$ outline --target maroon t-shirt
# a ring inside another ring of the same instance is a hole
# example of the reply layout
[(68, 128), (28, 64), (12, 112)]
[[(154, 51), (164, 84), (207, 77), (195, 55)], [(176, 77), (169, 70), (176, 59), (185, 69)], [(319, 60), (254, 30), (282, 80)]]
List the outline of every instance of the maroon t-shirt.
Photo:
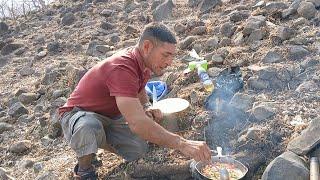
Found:
[(59, 108), (59, 114), (70, 111), (76, 106), (88, 111), (95, 112), (111, 118), (121, 115), (116, 103), (115, 96), (126, 97), (137, 97), (138, 93), (144, 88), (147, 82), (150, 77), (151, 71), (145, 67), (141, 54), (137, 48), (129, 48), (119, 52), (94, 66), (82, 77), (77, 86), (68, 99), (65, 105)]

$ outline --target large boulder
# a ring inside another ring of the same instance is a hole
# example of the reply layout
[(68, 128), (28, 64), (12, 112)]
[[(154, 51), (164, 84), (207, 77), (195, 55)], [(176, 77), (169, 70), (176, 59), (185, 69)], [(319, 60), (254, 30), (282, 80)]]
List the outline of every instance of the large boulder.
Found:
[(301, 134), (301, 135), (297, 137), (290, 142), (289, 143), (287, 147), (287, 150), (291, 151), (299, 155), (305, 155), (309, 152), (320, 143), (320, 135), (319, 137), (320, 129), (320, 118), (318, 118), (313, 120), (312, 120), (310, 124)]
[(297, 155), (291, 152), (285, 152), (273, 160), (267, 167), (263, 174), (261, 179), (264, 180), (304, 180), (309, 179), (309, 171), (304, 161)]

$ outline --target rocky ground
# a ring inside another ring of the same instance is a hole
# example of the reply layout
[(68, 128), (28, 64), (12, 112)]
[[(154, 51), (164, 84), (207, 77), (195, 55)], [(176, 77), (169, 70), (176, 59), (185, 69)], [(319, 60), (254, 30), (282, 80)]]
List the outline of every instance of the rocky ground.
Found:
[[(74, 154), (63, 139), (55, 114), (56, 108), (64, 104), (68, 96), (86, 70), (119, 49), (134, 45), (144, 25), (153, 21), (162, 21), (175, 31), (179, 40), (178, 53), (173, 64), (160, 79), (168, 84), (170, 91), (167, 97), (181, 97), (191, 101), (191, 107), (183, 122), (180, 122), (181, 130), (179, 134), (190, 139), (206, 140), (211, 147), (222, 146), (227, 154), (238, 159), (249, 167), (248, 179), (283, 179), (289, 175), (291, 179), (309, 179), (308, 160), (310, 156), (319, 156), (320, 106), (320, 27), (320, 0), (273, 1), (233, 0), (190, 0), (162, 1), (140, 0), (107, 0), (59, 1), (54, 3), (42, 12), (32, 12), (26, 17), (0, 22), (0, 154), (0, 178), (5, 179), (69, 179), (76, 161)], [(97, 162), (99, 177), (105, 179), (190, 179), (192, 175), (188, 171), (188, 158), (173, 150), (150, 145), (150, 151), (146, 157), (132, 163), (125, 163), (117, 155), (102, 151), (97, 154)], [(232, 98), (222, 102), (229, 110), (223, 109), (220, 114), (215, 111), (207, 111), (204, 107), (204, 103), (209, 94), (204, 91), (195, 72), (184, 74), (183, 72), (191, 58), (187, 54), (193, 48), (209, 62), (209, 74), (215, 82), (223, 70), (235, 66), (240, 67), (244, 86)], [(276, 169), (284, 169), (279, 173)]]

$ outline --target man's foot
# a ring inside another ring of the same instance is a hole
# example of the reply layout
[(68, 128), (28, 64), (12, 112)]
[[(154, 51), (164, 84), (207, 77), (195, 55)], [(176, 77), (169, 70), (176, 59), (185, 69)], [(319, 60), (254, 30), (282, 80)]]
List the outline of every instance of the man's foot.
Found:
[(75, 180), (97, 180), (98, 178), (98, 176), (93, 166), (87, 169), (83, 169), (79, 168), (79, 165), (77, 164), (74, 169), (74, 176), (73, 176)]

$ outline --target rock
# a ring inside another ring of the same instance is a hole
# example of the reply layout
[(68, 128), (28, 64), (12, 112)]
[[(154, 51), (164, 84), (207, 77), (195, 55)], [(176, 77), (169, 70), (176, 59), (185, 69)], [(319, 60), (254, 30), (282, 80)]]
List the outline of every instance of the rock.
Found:
[(316, 8), (319, 8), (320, 6), (320, 1), (318, 0), (308, 0), (308, 2), (312, 2)]
[(220, 73), (222, 70), (222, 69), (216, 67), (212, 67), (207, 70), (207, 71), (210, 77), (217, 77)]
[(193, 43), (196, 39), (196, 37), (194, 36), (189, 36), (187, 37), (183, 40), (181, 41), (179, 45), (181, 50), (183, 50), (187, 48), (188, 48), (189, 45)]
[(22, 93), (18, 98), (18, 100), (24, 104), (29, 104), (37, 100), (40, 96), (39, 94), (35, 93)]
[(44, 167), (44, 164), (42, 162), (38, 162), (33, 165), (33, 169), (35, 173), (39, 173)]
[(9, 151), (13, 153), (22, 153), (26, 151), (31, 148), (32, 143), (30, 142), (32, 141), (26, 140), (22, 140), (24, 141), (20, 141), (13, 144), (9, 147)]
[(54, 172), (49, 171), (47, 172), (46, 172), (43, 174), (36, 177), (36, 180), (54, 180), (59, 179), (58, 176), (53, 173)]
[(184, 25), (180, 23), (176, 23), (174, 27), (174, 31), (178, 33), (178, 34), (183, 33), (186, 31), (187, 27)]
[(239, 109), (245, 112), (252, 108), (252, 106), (254, 102), (254, 98), (253, 96), (242, 93), (236, 93), (232, 98), (230, 102), (230, 106), (231, 105), (235, 108)]
[(259, 140), (259, 135), (261, 134), (262, 130), (261, 128), (255, 127), (250, 127), (247, 131), (247, 133), (245, 135), (246, 139), (249, 139), (257, 141)]
[(283, 58), (281, 54), (275, 51), (272, 50), (270, 51), (266, 54), (262, 60), (263, 63), (277, 63), (283, 61)]
[(27, 66), (23, 67), (23, 68), (19, 70), (19, 74), (22, 76), (27, 76), (31, 75), (35, 73), (35, 70), (32, 68), (28, 66)]
[(73, 13), (69, 12), (65, 14), (61, 20), (61, 24), (64, 26), (69, 26), (73, 24), (76, 20), (76, 18)]
[(273, 12), (283, 10), (283, 9), (287, 9), (288, 7), (286, 3), (282, 2), (267, 2), (265, 8), (268, 12)]
[(9, 27), (5, 22), (0, 22), (0, 35), (5, 34), (7, 31), (8, 33)]
[(8, 174), (7, 170), (1, 167), (0, 168), (0, 179), (3, 180), (14, 180), (14, 178), (8, 175)]
[(295, 61), (303, 59), (310, 54), (310, 52), (302, 46), (294, 45), (296, 46), (292, 46), (289, 48), (288, 57), (286, 57), (290, 60)]
[[(118, 33), (112, 33), (114, 34), (110, 34), (109, 39), (110, 37), (110, 42), (113, 44), (115, 44), (121, 41), (121, 39)], [(109, 49), (112, 50), (112, 48)]]
[(250, 16), (250, 11), (246, 10), (241, 11), (235, 10), (236, 11), (232, 11), (229, 15), (230, 20), (234, 22), (238, 22), (246, 19)]
[(294, 0), (292, 4), (291, 4), (289, 8), (296, 10), (299, 8), (301, 1), (302, 0)]
[[(25, 88), (19, 88), (21, 89), (17, 89), (14, 93), (14, 96), (17, 97), (21, 95), (22, 93), (26, 93), (28, 90)], [(17, 102), (16, 100), (15, 102)], [(10, 106), (10, 105), (9, 104), (9, 106)]]
[(108, 22), (101, 22), (100, 27), (101, 28), (105, 30), (110, 30), (114, 28), (114, 25)]
[(46, 73), (41, 82), (41, 84), (45, 85), (49, 85), (55, 82), (57, 79), (59, 75), (60, 74), (56, 71), (51, 71), (53, 72), (46, 72)]
[(225, 36), (227, 37), (231, 37), (234, 33), (237, 28), (235, 25), (230, 22), (228, 22), (224, 23), (223, 25), (221, 25), (220, 29), (220, 33)]
[(0, 41), (0, 51), (6, 44), (7, 43), (1, 40)]
[(319, 117), (314, 119), (313, 119), (309, 125), (306, 129), (302, 131), (301, 135), (295, 138), (291, 141), (289, 143), (287, 147), (287, 150), (291, 151), (299, 155), (304, 155), (308, 154), (311, 150), (319, 144), (320, 140), (319, 135), (320, 131), (320, 121)]
[(224, 37), (223, 37), (220, 42), (220, 45), (221, 47), (230, 46), (232, 42), (230, 38)]
[[(48, 52), (52, 54), (59, 53), (60, 51), (60, 43), (58, 42), (51, 42), (47, 44), (47, 48)], [(38, 54), (38, 55), (42, 55), (45, 53), (40, 53), (42, 54)]]
[(238, 46), (242, 44), (244, 41), (244, 34), (242, 32), (238, 32), (233, 38), (233, 40), (234, 44)]
[(26, 123), (32, 122), (34, 120), (34, 116), (23, 115), (19, 117), (18, 120), (19, 122)]
[(301, 17), (293, 21), (293, 27), (297, 27), (301, 25), (309, 25), (309, 21), (303, 17)]
[(4, 122), (0, 122), (0, 134), (1, 134), (6, 131), (10, 131), (13, 130), (13, 126), (10, 124)]
[(261, 29), (255, 29), (257, 30), (253, 30), (249, 36), (247, 40), (247, 43), (255, 43), (253, 42), (259, 41), (263, 39), (265, 35), (265, 31)]
[(160, 21), (167, 20), (172, 16), (172, 12), (174, 7), (174, 2), (173, 4), (172, 0), (166, 0), (166, 1), (159, 5), (152, 13), (154, 21)]
[[(37, 53), (34, 59), (37, 60), (39, 60), (43, 58), (47, 55), (47, 51), (46, 50), (42, 50), (44, 51), (39, 51), (41, 52)], [(49, 47), (51, 53), (52, 52), (58, 52), (59, 47), (58, 46), (56, 47)]]
[(64, 105), (66, 103), (67, 99), (64, 97), (61, 97), (57, 98), (57, 99), (53, 101), (51, 105), (54, 107), (60, 107)]
[(191, 32), (192, 35), (202, 35), (206, 33), (206, 27), (204, 26), (197, 26), (199, 27), (195, 27)]
[(13, 117), (17, 118), (22, 115), (24, 114), (28, 114), (28, 110), (26, 108), (21, 102), (17, 102), (15, 103), (11, 106), (10, 107), (8, 111), (8, 115), (12, 116)]
[(311, 19), (314, 18), (317, 11), (314, 4), (311, 2), (307, 2), (303, 1), (302, 3), (301, 1), (299, 8), (297, 10), (298, 14), (307, 19)]
[(278, 70), (276, 68), (269, 66), (265, 67), (264, 67), (258, 71), (258, 75), (260, 79), (265, 80), (269, 80), (269, 81), (273, 79), (277, 76), (278, 72), (277, 74)]
[(1, 55), (5, 56), (10, 54), (18, 49), (22, 48), (24, 45), (22, 44), (17, 44), (11, 43), (13, 44), (9, 43), (11, 44), (6, 44), (1, 50)]
[(153, 2), (152, 0), (151, 9), (152, 10), (153, 10), (159, 6), (162, 2), (161, 0), (154, 0)]
[(19, 164), (19, 167), (25, 169), (27, 169), (33, 167), (34, 161), (27, 159), (26, 160), (22, 160)]
[(302, 83), (296, 88), (296, 90), (294, 91), (299, 92), (315, 92), (319, 91), (320, 86), (318, 85), (319, 84), (313, 81), (307, 81)]
[(206, 47), (204, 48), (209, 49), (213, 49), (218, 48), (219, 44), (219, 38), (215, 36), (207, 40), (206, 45)]
[(42, 136), (41, 141), (42, 145), (47, 146), (49, 146), (51, 144), (53, 144), (51, 143), (55, 140), (49, 137), (51, 136), (47, 135), (43, 137)]
[(202, 0), (188, 0), (188, 6), (191, 7), (195, 7), (199, 5), (200, 4)]
[(134, 34), (139, 32), (137, 29), (130, 25), (128, 25), (125, 30), (126, 33), (129, 34)]
[(224, 59), (222, 55), (218, 54), (214, 54), (211, 59), (211, 61), (218, 64), (222, 64), (224, 61)]
[(201, 51), (203, 49), (201, 44), (195, 43), (192, 48), (199, 54)]
[(199, 7), (199, 14), (203, 14), (207, 13), (216, 6), (222, 4), (221, 0), (201, 0), (203, 1), (199, 4), (198, 9)]
[(106, 17), (110, 17), (113, 13), (113, 11), (109, 9), (105, 9), (99, 14), (102, 16)]
[[(102, 48), (97, 41), (91, 41), (88, 46), (87, 51), (86, 49), (86, 54), (90, 56), (96, 57), (100, 56), (104, 56), (107, 51), (107, 48)], [(100, 50), (99, 48), (100, 51), (98, 51), (97, 46), (100, 46)]]
[(65, 95), (67, 92), (66, 88), (65, 90), (60, 89), (58, 90), (53, 91), (52, 95), (52, 99), (56, 99), (60, 97)]
[(262, 121), (274, 116), (276, 111), (276, 110), (271, 103), (261, 103), (259, 104), (254, 104), (254, 106), (252, 110), (252, 114), (258, 122)]
[(282, 26), (278, 28), (278, 33), (277, 31), (278, 36), (282, 41), (287, 40), (293, 37), (295, 33), (295, 31), (291, 28)]
[(193, 106), (194, 106), (198, 105), (199, 99), (198, 95), (197, 95), (196, 91), (192, 91), (190, 94), (190, 101)]
[(265, 6), (265, 0), (264, 2), (263, 0), (258, 2), (252, 7), (255, 8), (259, 8), (260, 6), (260, 8), (264, 6)]
[(316, 66), (320, 64), (320, 60), (312, 59), (306, 59), (301, 63), (301, 67), (305, 69), (307, 69), (307, 68)]
[(250, 35), (253, 31), (258, 29), (265, 25), (266, 23), (266, 17), (261, 15), (257, 16), (253, 16), (249, 17), (249, 18), (246, 23), (242, 32), (246, 36)]
[(281, 16), (284, 20), (285, 19), (289, 17), (289, 16), (294, 14), (295, 12), (296, 14), (296, 10), (291, 8), (290, 8), (283, 10)]
[(285, 152), (273, 160), (267, 167), (262, 176), (262, 180), (282, 180), (286, 179), (295, 180), (304, 180), (309, 179), (309, 171), (306, 165), (306, 164), (300, 157), (293, 153), (288, 151), (289, 152)]

